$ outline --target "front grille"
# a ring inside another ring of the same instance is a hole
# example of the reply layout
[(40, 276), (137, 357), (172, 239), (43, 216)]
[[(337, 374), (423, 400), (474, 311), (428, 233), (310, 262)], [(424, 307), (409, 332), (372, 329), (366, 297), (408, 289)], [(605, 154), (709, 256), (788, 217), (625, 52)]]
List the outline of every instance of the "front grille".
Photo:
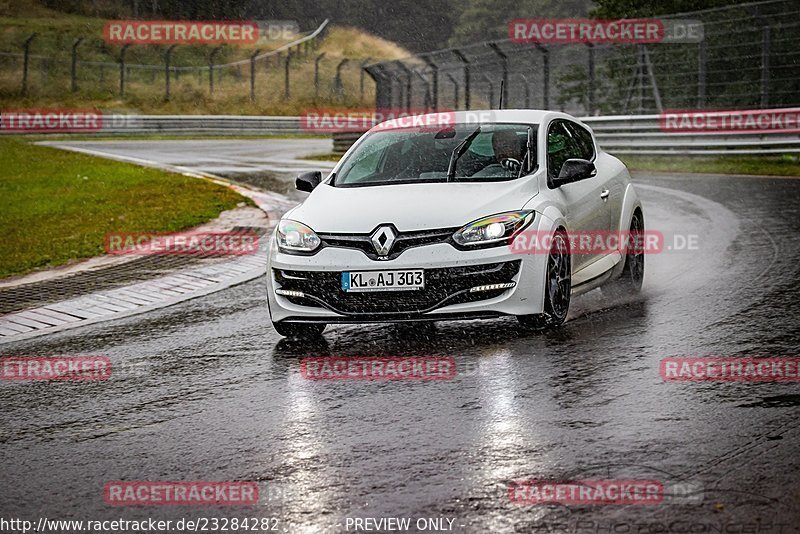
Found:
[[(386, 259), (392, 260), (398, 257), (401, 253), (410, 248), (439, 243), (447, 243), (458, 228), (441, 229), (407, 232), (397, 232), (396, 240)], [(372, 234), (335, 234), (317, 233), (324, 246), (356, 249), (361, 251), (372, 260), (378, 260), (378, 256), (370, 240)]]
[(425, 269), (425, 289), (410, 291), (346, 292), (341, 289), (341, 272), (278, 270), (273, 271), (277, 285), (284, 290), (302, 291), (306, 297), (284, 297), (292, 303), (305, 306), (323, 307), (345, 315), (387, 315), (406, 317), (428, 312), (445, 305), (478, 301), (497, 297), (508, 289), (500, 289), (477, 292), (468, 292), (473, 286), (510, 282), (520, 269), (521, 260), (452, 268)]

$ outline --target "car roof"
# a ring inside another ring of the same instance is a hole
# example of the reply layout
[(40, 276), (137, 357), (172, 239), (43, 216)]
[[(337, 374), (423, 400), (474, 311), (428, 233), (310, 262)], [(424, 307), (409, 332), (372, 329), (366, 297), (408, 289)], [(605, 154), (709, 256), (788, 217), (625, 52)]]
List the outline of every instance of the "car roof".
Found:
[[(556, 118), (562, 118), (577, 122), (585, 126), (582, 122), (573, 116), (562, 112), (545, 110), (519, 109), (504, 109), (502, 110), (484, 110), (452, 111), (412, 115), (407, 117), (417, 118), (424, 124), (459, 124), (468, 123), (480, 124), (503, 123), (544, 124)], [(377, 130), (383, 129), (379, 126), (372, 129)], [(387, 118), (392, 119), (391, 113)]]

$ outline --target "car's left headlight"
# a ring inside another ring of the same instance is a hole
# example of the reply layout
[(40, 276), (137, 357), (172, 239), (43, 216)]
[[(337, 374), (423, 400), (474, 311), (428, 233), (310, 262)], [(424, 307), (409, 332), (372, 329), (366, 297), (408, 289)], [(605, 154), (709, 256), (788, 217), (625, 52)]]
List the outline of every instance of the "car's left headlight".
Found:
[(276, 235), (277, 242), (280, 249), (285, 252), (292, 253), (310, 253), (316, 250), (321, 244), (321, 240), (311, 228), (299, 222), (286, 219), (279, 222)]
[(506, 212), (490, 216), (471, 222), (454, 233), (453, 238), (456, 244), (464, 247), (479, 246), (495, 246), (507, 244), (511, 238), (531, 223), (535, 216), (535, 212), (530, 210), (522, 210), (518, 211)]

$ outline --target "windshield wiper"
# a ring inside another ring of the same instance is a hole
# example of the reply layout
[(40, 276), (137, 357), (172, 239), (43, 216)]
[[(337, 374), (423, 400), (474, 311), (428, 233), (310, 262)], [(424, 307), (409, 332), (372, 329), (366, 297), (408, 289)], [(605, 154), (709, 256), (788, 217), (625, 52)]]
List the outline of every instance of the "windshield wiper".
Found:
[(447, 181), (449, 182), (453, 180), (455, 176), (456, 166), (457, 161), (465, 152), (470, 144), (477, 136), (481, 131), (481, 127), (479, 127), (463, 140), (454, 150), (451, 155), (449, 162), (447, 176)]

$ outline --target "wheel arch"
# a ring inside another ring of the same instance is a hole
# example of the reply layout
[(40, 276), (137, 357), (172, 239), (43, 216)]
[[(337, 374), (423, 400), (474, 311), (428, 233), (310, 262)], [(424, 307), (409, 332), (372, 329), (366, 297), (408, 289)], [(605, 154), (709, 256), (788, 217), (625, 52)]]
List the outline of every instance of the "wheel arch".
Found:
[(623, 200), (617, 225), (617, 231), (625, 231), (629, 229), (634, 212), (639, 211), (644, 221), (644, 214), (641, 201), (639, 198), (637, 193), (632, 184), (628, 183), (623, 196)]

